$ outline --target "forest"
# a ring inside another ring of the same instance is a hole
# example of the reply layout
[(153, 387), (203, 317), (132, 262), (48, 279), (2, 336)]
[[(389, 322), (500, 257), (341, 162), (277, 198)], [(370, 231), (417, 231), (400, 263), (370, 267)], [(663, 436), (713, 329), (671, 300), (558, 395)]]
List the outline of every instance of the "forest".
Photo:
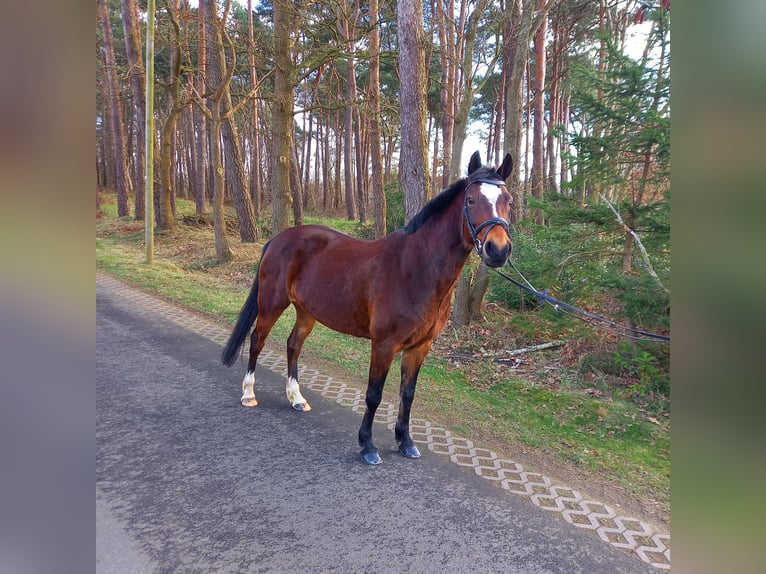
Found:
[[(145, 63), (147, 4), (144, 0), (97, 0), (96, 91), (96, 147), (97, 211), (137, 225), (145, 220), (146, 141), (153, 147), (153, 211), (157, 242), (169, 242), (181, 227), (203, 227), (211, 232), (215, 255), (195, 269), (220, 270), (237, 263), (240, 245), (260, 245), (287, 227), (319, 221), (370, 240), (402, 227), (429, 199), (465, 173), (468, 155), (478, 148), (485, 163), (497, 165), (508, 152), (516, 164), (507, 184), (513, 196), (513, 261), (532, 285), (562, 300), (636, 330), (670, 335), (670, 0), (389, 0), (309, 2), (301, 0), (156, 0), (153, 129), (148, 135)], [(473, 256), (457, 285), (450, 328), (474, 334), (503, 320), (503, 345), (558, 344), (539, 355), (576, 373), (579, 392), (635, 401), (654, 421), (669, 414), (670, 345), (620, 337), (561, 314), (492, 273)], [(476, 341), (470, 353), (455, 350), (447, 338), (441, 345), (442, 356), (465, 363), (491, 354)]]
[[(521, 0), (362, 3), (345, 0), (329, 3), (289, 2), (199, 2), (160, 0), (156, 13), (154, 173), (156, 226), (163, 231), (177, 226), (176, 197), (194, 200), (197, 215), (211, 217), (216, 230), (216, 254), (222, 264), (232, 257), (224, 227), (224, 204), (233, 206), (239, 242), (255, 242), (304, 221), (305, 214), (339, 216), (358, 223), (370, 239), (402, 226), (429, 198), (465, 172), (463, 146), (469, 131), (482, 141), (485, 161), (493, 164), (510, 152), (517, 164), (509, 183), (514, 197), (518, 258), (535, 284), (549, 288), (564, 299), (617, 307), (617, 317), (650, 330), (669, 329), (669, 34), (670, 2)], [(96, 162), (98, 187), (115, 191), (119, 215), (144, 220), (145, 81), (144, 52), (145, 3), (98, 0)], [(487, 270), (473, 266), (459, 286), (452, 320), (464, 325), (478, 316), (488, 286)], [(506, 293), (507, 306), (525, 305), (519, 293)], [(611, 301), (592, 301), (608, 293)]]

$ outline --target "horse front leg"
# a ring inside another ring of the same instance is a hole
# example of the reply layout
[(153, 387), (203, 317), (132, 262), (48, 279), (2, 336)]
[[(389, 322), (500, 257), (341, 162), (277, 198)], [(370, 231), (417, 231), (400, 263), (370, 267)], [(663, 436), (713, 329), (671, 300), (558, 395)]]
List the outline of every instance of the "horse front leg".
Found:
[(373, 341), (368, 383), (365, 399), (366, 403), (366, 410), (358, 434), (358, 442), (362, 448), (361, 453), (363, 461), (367, 464), (374, 465), (380, 464), (382, 461), (372, 439), (372, 426), (376, 412), (382, 399), (382, 392), (387, 375), (396, 352), (387, 346), (377, 345)]
[(410, 436), (409, 427), (411, 408), (414, 398), (419, 371), (431, 346), (431, 341), (422, 346), (404, 351), (402, 355), (400, 390), (400, 402), (395, 431), (395, 436), (399, 450), (404, 457), (411, 458), (418, 458), (422, 455)]

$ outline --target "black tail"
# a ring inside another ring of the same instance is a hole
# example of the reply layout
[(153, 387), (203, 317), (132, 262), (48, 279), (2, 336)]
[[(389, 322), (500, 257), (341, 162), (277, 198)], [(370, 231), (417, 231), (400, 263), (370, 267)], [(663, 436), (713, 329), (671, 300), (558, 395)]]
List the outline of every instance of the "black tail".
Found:
[[(258, 289), (260, 265), (259, 263), (259, 269), (255, 276), (251, 290), (239, 314), (235, 327), (228, 340), (221, 355), (221, 359), (222, 363), (231, 367), (236, 360), (240, 348), (247, 337), (258, 315)], [(262, 251), (261, 262), (269, 243), (267, 242)]]

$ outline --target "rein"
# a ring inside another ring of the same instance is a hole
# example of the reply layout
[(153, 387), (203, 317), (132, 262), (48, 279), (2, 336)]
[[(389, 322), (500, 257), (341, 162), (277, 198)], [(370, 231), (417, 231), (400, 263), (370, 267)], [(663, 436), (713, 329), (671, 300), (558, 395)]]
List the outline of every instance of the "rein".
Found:
[(651, 333), (627, 326), (588, 312), (554, 298), (547, 294), (547, 289), (542, 292), (536, 290), (509, 259), (508, 264), (524, 281), (527, 285), (521, 283), (497, 269), (493, 269), (496, 273), (523, 290), (537, 297), (541, 305), (547, 303), (551, 305), (554, 309), (596, 327), (619, 336), (641, 341), (670, 343), (670, 337)]
[[(662, 335), (651, 333), (627, 326), (583, 310), (567, 303), (554, 298), (547, 294), (547, 289), (541, 292), (535, 289), (509, 259), (508, 264), (520, 277), (526, 285), (512, 278), (498, 269), (493, 269), (496, 273), (514, 285), (536, 297), (541, 304), (549, 303), (555, 310), (573, 317), (593, 326), (620, 336), (640, 341), (670, 343), (670, 337)], [(502, 180), (482, 178), (469, 179), (466, 183), (466, 192), (464, 203), (463, 216), (479, 256), (481, 257), (483, 252), (483, 242), (479, 239), (478, 234), (482, 229), (500, 226), (510, 238), (510, 229), (509, 222), (499, 217), (493, 217), (476, 226), (470, 220), (467, 203), (468, 199), (467, 191), (469, 187), (475, 183), (482, 183), (499, 187), (505, 184)]]
[(478, 238), (478, 233), (485, 228), (489, 227), (490, 229), (495, 226), (500, 226), (510, 238), (510, 231), (509, 222), (500, 217), (495, 217), (488, 219), (475, 227), (471, 221), (468, 211), (467, 198), (467, 191), (469, 187), (475, 183), (483, 183), (499, 187), (505, 184), (503, 181), (483, 178), (476, 178), (468, 181), (466, 184), (466, 193), (464, 201), (464, 206), (463, 215), (468, 227), (469, 233), (474, 243), (478, 255), (481, 257), (483, 252), (483, 242)]

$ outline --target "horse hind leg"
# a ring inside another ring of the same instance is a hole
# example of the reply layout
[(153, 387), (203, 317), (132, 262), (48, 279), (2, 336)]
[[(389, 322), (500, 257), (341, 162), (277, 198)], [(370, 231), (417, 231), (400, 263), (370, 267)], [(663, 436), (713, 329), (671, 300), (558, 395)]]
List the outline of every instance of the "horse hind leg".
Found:
[(255, 375), (255, 370), (258, 357), (273, 326), (284, 309), (279, 309), (274, 312), (269, 314), (259, 314), (256, 323), (255, 328), (251, 335), (250, 347), (247, 371), (243, 380), (242, 387), (243, 393), (241, 399), (241, 404), (246, 407), (254, 407), (258, 405), (254, 390), (256, 380)]
[(303, 412), (311, 411), (311, 407), (308, 402), (301, 394), (298, 381), (298, 361), (304, 342), (315, 326), (315, 319), (309, 315), (306, 311), (296, 306), (296, 322), (288, 339), (287, 344), (287, 355), (288, 369), (286, 387), (286, 395), (292, 407), (296, 410)]

